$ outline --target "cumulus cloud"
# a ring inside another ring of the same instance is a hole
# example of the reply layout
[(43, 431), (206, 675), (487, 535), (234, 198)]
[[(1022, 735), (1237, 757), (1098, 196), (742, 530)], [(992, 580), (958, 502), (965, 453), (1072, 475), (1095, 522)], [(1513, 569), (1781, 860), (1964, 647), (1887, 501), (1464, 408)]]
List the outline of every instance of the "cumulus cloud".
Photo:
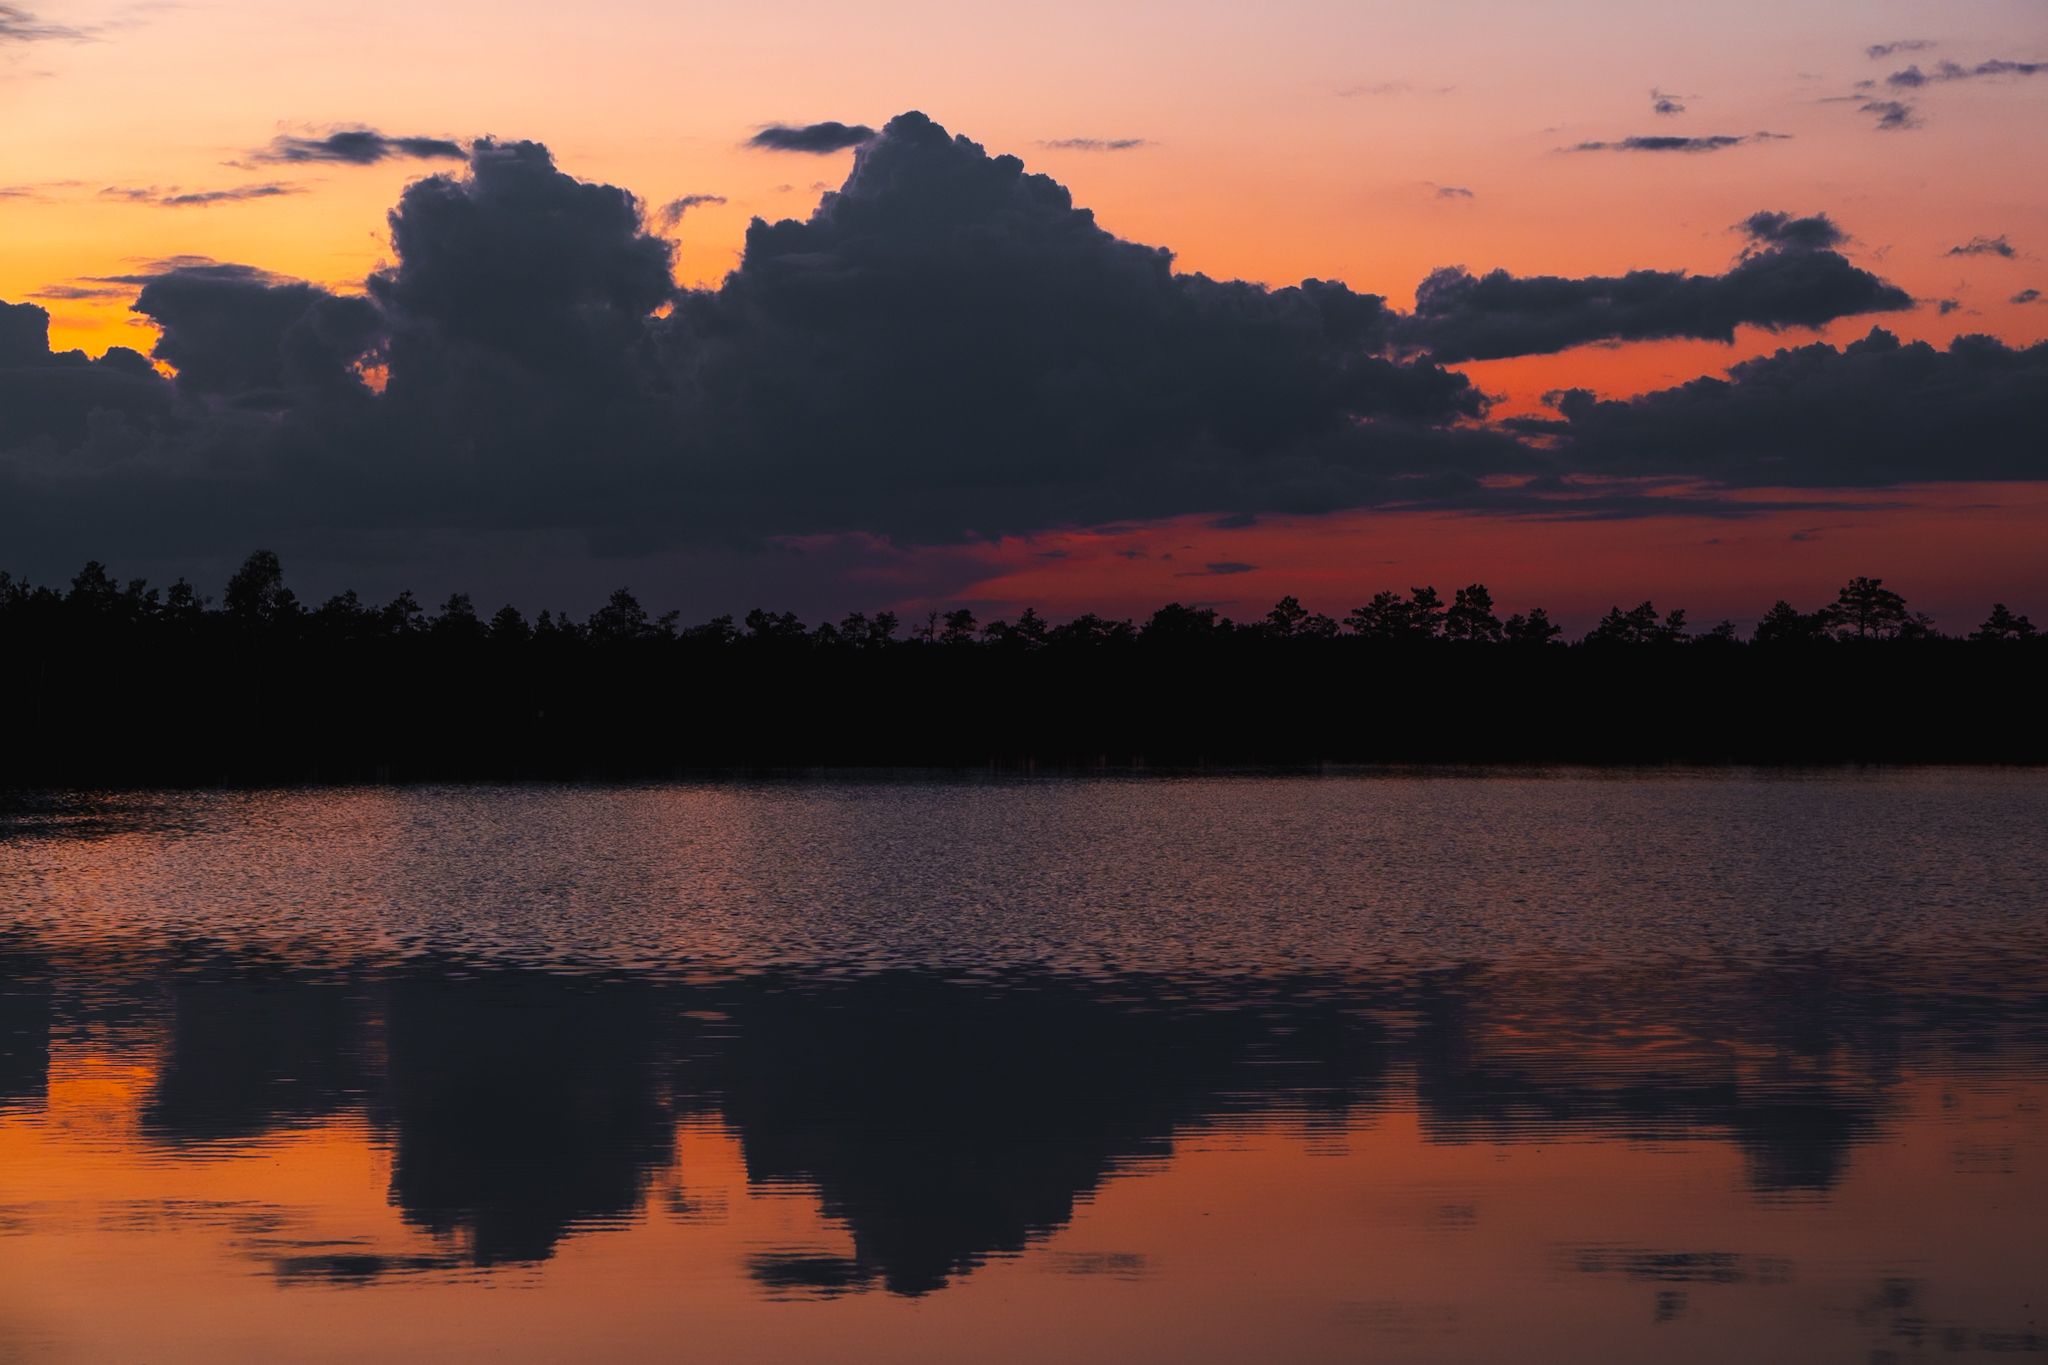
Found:
[(691, 209), (706, 206), (723, 205), (728, 202), (724, 196), (706, 193), (694, 193), (680, 196), (663, 204), (656, 214), (657, 219), (664, 228), (674, 229)]
[(1395, 336), (1446, 363), (1552, 352), (1597, 341), (1696, 338), (1732, 342), (1736, 327), (1746, 325), (1772, 330), (1819, 326), (1841, 317), (1912, 307), (1911, 296), (1833, 251), (1846, 237), (1826, 215), (1803, 217), (1765, 210), (1737, 225), (1751, 244), (1724, 274), (1698, 276), (1679, 271), (1636, 270), (1619, 277), (1517, 276), (1498, 269), (1480, 277), (1458, 266), (1436, 270), (1418, 286), (1415, 311), (1395, 324)]
[(1712, 135), (1692, 136), (1670, 135), (1634, 135), (1615, 140), (1582, 141), (1564, 150), (1578, 152), (1708, 153), (1762, 141), (1787, 140), (1789, 135), (1760, 131), (1749, 135)]
[(1963, 257), (1969, 256), (1994, 255), (2011, 260), (2018, 255), (2017, 249), (2012, 246), (2003, 233), (1996, 236), (1975, 235), (1967, 242), (1949, 248), (1944, 255)]
[[(170, 380), (134, 351), (51, 353), (43, 309), (11, 304), (0, 319), (0, 536), (27, 567), (150, 546), (162, 554), (232, 556), (297, 535), (336, 546), (568, 537), (598, 556), (853, 532), (912, 545), (1182, 515), (1235, 518), (1365, 507), (1532, 511), (1565, 496), (1613, 515), (1671, 513), (1685, 500), (1573, 488), (1572, 475), (1678, 474), (1740, 482), (1751, 436), (1732, 421), (1710, 449), (1682, 430), (1631, 453), (1620, 435), (1651, 419), (1573, 397), (1547, 427), (1488, 422), (1487, 399), (1448, 358), (1524, 354), (1595, 340), (1729, 335), (1735, 326), (1797, 327), (1907, 302), (1900, 292), (1840, 256), (1841, 231), (1822, 215), (1758, 214), (1744, 222), (1748, 246), (1723, 275), (1651, 271), (1583, 279), (1438, 272), (1411, 315), (1335, 281), (1278, 288), (1175, 271), (1170, 251), (1113, 237), (1057, 182), (910, 113), (860, 147), (848, 177), (805, 218), (751, 223), (738, 267), (715, 289), (677, 289), (672, 244), (650, 230), (650, 209), (624, 188), (576, 180), (539, 143), (478, 141), (463, 168), (408, 185), (391, 215), (391, 261), (353, 293), (203, 258), (175, 257), (75, 285), (131, 288)], [(1887, 402), (1917, 404), (1919, 432), (1948, 419), (1972, 442), (2015, 415), (2006, 386), (2039, 388), (2038, 355), (1977, 343), (1937, 356), (1933, 378), (1886, 371)], [(1915, 459), (1873, 460), (1866, 478), (2007, 476), (2015, 462), (1929, 440)], [(1810, 433), (1773, 456), (1772, 481), (1787, 487), (1854, 477), (1835, 444)], [(1724, 384), (1760, 413), (1780, 371), (1737, 369)], [(1793, 365), (1826, 374), (1866, 359), (1809, 347)]]
[(811, 154), (828, 154), (859, 146), (875, 138), (875, 130), (865, 125), (848, 125), (834, 120), (804, 125), (771, 124), (761, 129), (749, 138), (746, 145), (765, 150)]
[(463, 144), (450, 139), (419, 136), (389, 136), (370, 128), (349, 128), (316, 137), (280, 136), (250, 156), (254, 161), (291, 164), (324, 163), (351, 165), (372, 165), (395, 159), (460, 160), (467, 155)]
[(143, 281), (133, 308), (161, 329), (153, 356), (176, 367), (180, 387), (194, 393), (228, 398), (245, 407), (274, 407), (342, 394), (359, 397), (365, 392), (354, 365), (377, 345), (381, 321), (368, 299), (339, 296), (305, 282), (280, 280), (263, 272), (230, 265), (187, 265), (154, 274)]
[(1866, 337), (1841, 349), (1818, 343), (1739, 363), (1725, 374), (1623, 400), (1601, 400), (1582, 389), (1558, 397), (1558, 418), (1516, 424), (1559, 441), (1559, 455), (1580, 471), (1636, 477), (1661, 474), (1707, 479), (1725, 487), (1872, 487), (1938, 480), (2037, 480), (2048, 476), (2048, 456), (2039, 443), (2043, 393), (2048, 393), (2048, 342), (2017, 349), (1985, 336), (1958, 336), (1945, 351), (1874, 328)]

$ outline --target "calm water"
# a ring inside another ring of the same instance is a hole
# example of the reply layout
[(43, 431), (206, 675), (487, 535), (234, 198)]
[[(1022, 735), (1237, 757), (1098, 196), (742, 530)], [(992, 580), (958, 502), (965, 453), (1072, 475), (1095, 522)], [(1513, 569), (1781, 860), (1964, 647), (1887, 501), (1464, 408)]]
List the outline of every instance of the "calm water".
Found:
[(0, 810), (0, 1360), (1640, 1361), (2014, 1359), (2048, 1354), (2048, 773), (807, 780), (618, 788), (424, 789), (56, 798)]

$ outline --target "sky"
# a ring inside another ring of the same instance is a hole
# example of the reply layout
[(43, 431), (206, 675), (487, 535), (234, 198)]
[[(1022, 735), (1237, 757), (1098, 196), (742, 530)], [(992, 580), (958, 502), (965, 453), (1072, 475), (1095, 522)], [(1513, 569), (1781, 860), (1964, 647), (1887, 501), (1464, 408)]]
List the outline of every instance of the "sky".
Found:
[(1700, 618), (1752, 620), (1781, 595), (1814, 606), (1851, 573), (1880, 574), (1949, 627), (1972, 625), (1993, 598), (2048, 614), (2048, 188), (2048, 4), (1628, 4), (1052, 3), (988, 14), (939, 3), (688, 5), (89, 3), (0, 4), (0, 300), (43, 310), (0, 312), (0, 567), (53, 581), (93, 556), (122, 573), (217, 582), (255, 543), (277, 547), (301, 593), (419, 591), (585, 610), (618, 583), (688, 615), (784, 604), (808, 615), (882, 606), (1139, 613), (1170, 597), (1255, 615), (1285, 592), (1338, 616), (1379, 588), (1486, 580), (1506, 608), (1541, 603), (1572, 623), (1648, 596)]

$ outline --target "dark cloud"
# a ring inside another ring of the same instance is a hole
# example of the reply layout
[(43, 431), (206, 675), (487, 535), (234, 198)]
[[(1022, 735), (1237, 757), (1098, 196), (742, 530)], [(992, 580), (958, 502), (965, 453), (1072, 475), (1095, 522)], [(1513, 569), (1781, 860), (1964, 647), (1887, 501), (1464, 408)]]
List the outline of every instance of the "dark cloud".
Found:
[(1573, 152), (1597, 152), (1601, 151), (1702, 153), (1718, 151), (1760, 141), (1787, 140), (1789, 135), (1761, 131), (1747, 135), (1716, 135), (1694, 136), (1666, 135), (1638, 135), (1610, 141), (1582, 141), (1565, 150)]
[(2038, 288), (2028, 288), (2020, 291), (2011, 297), (2010, 302), (2019, 305), (2031, 304), (2039, 300), (2043, 296)]
[(1985, 336), (1958, 336), (1945, 351), (1874, 328), (1865, 338), (1840, 349), (1819, 343), (1736, 364), (1724, 378), (1706, 378), (1625, 400), (1600, 400), (1580, 389), (1559, 396), (1559, 420), (1516, 423), (1519, 429), (1558, 439), (1560, 457), (1582, 472), (1630, 476), (1681, 475), (1731, 487), (1873, 487), (1943, 480), (2048, 479), (2048, 449), (2039, 440), (2043, 394), (2048, 392), (2048, 342), (2017, 349)]
[(1962, 305), (1960, 300), (1951, 298), (1937, 300), (1937, 311), (1940, 316), (1946, 316), (1960, 309)]
[(1843, 245), (1848, 237), (1825, 213), (1801, 218), (1781, 211), (1759, 211), (1736, 226), (1760, 247), (1812, 251), (1831, 249)]
[(201, 191), (187, 191), (176, 188), (110, 186), (100, 191), (100, 197), (136, 204), (168, 208), (205, 207), (227, 203), (249, 202), (304, 193), (302, 186), (274, 182)]
[(2026, 77), (2048, 71), (2048, 62), (2023, 62), (1992, 58), (1969, 67), (1949, 61), (1940, 62), (1932, 71), (1924, 71), (1916, 64), (1890, 74), (1886, 79), (1886, 84), (1896, 89), (1917, 89), (1928, 85), (1967, 80), (2005, 76)]
[(2014, 258), (2019, 254), (2003, 233), (1993, 237), (1980, 235), (1974, 236), (1967, 242), (1950, 248), (1945, 252), (1946, 256), (1967, 256), (1994, 255), (2008, 259)]
[(1436, 270), (1418, 286), (1415, 312), (1395, 325), (1395, 336), (1446, 363), (1553, 352), (1596, 341), (1695, 338), (1732, 342), (1737, 327), (1818, 327), (1837, 318), (1912, 307), (1911, 296), (1832, 251), (1845, 237), (1826, 215), (1803, 217), (1765, 210), (1738, 225), (1752, 243), (1732, 268), (1721, 275), (1696, 276), (1680, 271), (1637, 270), (1619, 277), (1516, 276), (1500, 269), (1478, 277), (1458, 266)]
[[(1679, 477), (1742, 484), (1758, 439), (1734, 419), (1631, 448), (1620, 434), (1684, 406), (1676, 396), (1616, 406), (1573, 396), (1554, 422), (1488, 425), (1486, 397), (1444, 358), (1525, 354), (1596, 340), (1729, 335), (1737, 325), (1805, 326), (1907, 300), (1833, 251), (1841, 233), (1825, 216), (1753, 215), (1745, 253), (1719, 276), (1650, 271), (1581, 280), (1438, 272), (1411, 316), (1334, 281), (1279, 288), (1176, 272), (1170, 251), (1113, 237), (1055, 181), (910, 113), (860, 148), (849, 176), (804, 219), (751, 223), (739, 265), (716, 289), (678, 290), (671, 243), (651, 232), (646, 207), (625, 189), (575, 180), (538, 143), (479, 141), (463, 169), (412, 183), (390, 216), (392, 260), (354, 296), (234, 263), (179, 256), (74, 285), (131, 288), (173, 382), (132, 351), (53, 354), (42, 309), (13, 304), (0, 322), (0, 535), (25, 569), (108, 555), (236, 558), (256, 543), (366, 559), (384, 547), (525, 562), (510, 546), (633, 558), (848, 533), (899, 546), (1185, 515), (1232, 520), (1360, 507), (1443, 508), (1622, 517), (1755, 506), (1576, 485), (1571, 475)], [(1814, 429), (1770, 447), (1771, 481), (1784, 486), (2012, 475), (1984, 434), (2013, 419), (2009, 373), (2040, 362), (1981, 341), (1933, 355), (1942, 383), (1885, 372), (1886, 403), (1913, 403), (1920, 451), (1857, 465)], [(1746, 412), (1767, 413), (1778, 370), (1738, 367), (1722, 385)], [(1864, 369), (1865, 356), (1809, 347), (1795, 367)], [(1828, 408), (1851, 383), (1817, 382)], [(1926, 435), (1948, 421), (1956, 441)]]
[(1110, 139), (1075, 137), (1062, 139), (1041, 141), (1039, 145), (1048, 149), (1096, 152), (1136, 150), (1154, 145), (1151, 140), (1144, 138), (1114, 138)]
[(1475, 192), (1467, 187), (1452, 185), (1436, 185), (1435, 190), (1435, 197), (1440, 198), (1463, 199), (1469, 200), (1476, 197)]
[(46, 41), (83, 41), (91, 36), (90, 30), (73, 26), (49, 23), (41, 20), (32, 12), (12, 4), (0, 4), (0, 44), (23, 44)]
[(1650, 93), (1653, 112), (1658, 115), (1667, 116), (1681, 114), (1687, 110), (1683, 100), (1691, 97), (1675, 95), (1653, 88)]
[(1897, 100), (1868, 100), (1859, 105), (1859, 112), (1876, 115), (1875, 128), (1880, 131), (1896, 131), (1913, 129), (1922, 126), (1912, 105)]
[(129, 348), (113, 347), (95, 361), (79, 351), (51, 352), (48, 342), (49, 313), (37, 305), (0, 302), (0, 450), (8, 457), (0, 466), (0, 488), (7, 487), (6, 467), (45, 464), (60, 452), (87, 453), (107, 443), (124, 449), (141, 443), (170, 405), (169, 387), (144, 357)]
[(748, 139), (746, 146), (775, 151), (816, 154), (832, 153), (855, 147), (870, 141), (876, 136), (875, 131), (866, 125), (848, 125), (833, 120), (805, 125), (774, 124), (763, 128)]
[(1873, 61), (1901, 53), (1924, 51), (1937, 45), (1933, 41), (1922, 39), (1908, 39), (1871, 45), (1866, 48), (1866, 56)]
[[(746, 474), (785, 490), (790, 521), (818, 529), (847, 510), (896, 534), (924, 536), (1156, 514), (1164, 509), (1338, 505), (1378, 483), (1376, 452), (1442, 448), (1453, 478), (1487, 443), (1439, 427), (1481, 414), (1484, 401), (1467, 380), (1429, 363), (1380, 356), (1391, 314), (1382, 299), (1318, 280), (1281, 290), (1174, 273), (1170, 252), (1113, 238), (1053, 180), (909, 114), (862, 151), (843, 189), (826, 195), (808, 221), (754, 222), (740, 267), (719, 291), (682, 297), (666, 332), (694, 354), (710, 451), (755, 453)], [(714, 483), (731, 484), (742, 471), (721, 469)]]
[(675, 198), (662, 205), (656, 216), (661, 225), (673, 229), (691, 209), (704, 206), (723, 205), (728, 202), (724, 196), (705, 193), (692, 193)]
[(324, 163), (371, 165), (394, 159), (461, 160), (467, 155), (464, 145), (451, 139), (417, 136), (389, 136), (369, 128), (342, 129), (320, 137), (279, 136), (263, 149), (251, 154), (254, 161), (291, 164)]
[(1207, 562), (1201, 570), (1177, 572), (1174, 577), (1233, 576), (1256, 571), (1259, 566), (1248, 563), (1233, 561)]
[(304, 282), (278, 280), (266, 274), (232, 266), (179, 267), (156, 275), (143, 284), (133, 307), (161, 328), (153, 355), (177, 368), (179, 387), (194, 393), (229, 398), (247, 407), (282, 406), (296, 399), (365, 393), (353, 365), (376, 347), (380, 326), (376, 311), (367, 299), (339, 296)]

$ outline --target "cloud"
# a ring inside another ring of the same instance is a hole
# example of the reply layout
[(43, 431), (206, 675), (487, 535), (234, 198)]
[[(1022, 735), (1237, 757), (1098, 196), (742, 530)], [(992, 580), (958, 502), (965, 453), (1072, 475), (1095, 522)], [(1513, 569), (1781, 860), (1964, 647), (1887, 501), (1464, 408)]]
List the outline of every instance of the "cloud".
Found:
[(1476, 198), (1475, 192), (1467, 187), (1452, 185), (1435, 185), (1434, 189), (1435, 197), (1442, 199), (1459, 199), (1470, 200)]
[(1962, 305), (1961, 300), (1950, 298), (1937, 300), (1937, 311), (1940, 316), (1946, 316), (1960, 309)]
[(661, 206), (656, 215), (657, 221), (665, 228), (673, 229), (691, 209), (704, 206), (723, 205), (728, 202), (724, 196), (705, 193), (685, 194), (669, 201)]
[(1744, 220), (1736, 227), (1760, 247), (1812, 251), (1832, 249), (1846, 243), (1847, 235), (1824, 213), (1801, 218), (1781, 211), (1759, 211)]
[(1708, 153), (1761, 141), (1787, 140), (1789, 135), (1762, 131), (1748, 135), (1716, 135), (1694, 136), (1666, 135), (1636, 135), (1610, 141), (1583, 141), (1563, 150), (1573, 152), (1645, 152)]
[(1938, 480), (2048, 479), (2048, 453), (2038, 440), (2048, 379), (2048, 342), (2018, 349), (1986, 336), (1958, 336), (1945, 351), (1874, 328), (1866, 337), (1841, 349), (1817, 343), (1736, 364), (1723, 378), (1710, 377), (1624, 400), (1600, 400), (1582, 389), (1558, 397), (1559, 420), (1514, 424), (1558, 440), (1560, 457), (1585, 473), (1635, 476), (1682, 475), (1730, 487), (1878, 487)]
[(177, 368), (179, 387), (194, 393), (227, 397), (246, 407), (276, 407), (313, 398), (366, 396), (354, 364), (377, 346), (381, 320), (367, 299), (338, 296), (309, 283), (283, 280), (246, 267), (213, 265), (177, 267), (149, 276), (142, 284), (133, 308), (161, 328), (153, 355)]
[(356, 165), (372, 165), (395, 159), (462, 160), (467, 154), (462, 144), (450, 139), (419, 136), (389, 136), (369, 128), (341, 129), (321, 137), (280, 136), (250, 156), (257, 162), (296, 164), (314, 163)]
[(1094, 152), (1108, 152), (1134, 150), (1156, 145), (1147, 138), (1116, 138), (1108, 139), (1076, 137), (1063, 139), (1042, 141), (1038, 144), (1046, 149)]
[(1875, 128), (1880, 131), (1896, 131), (1913, 129), (1921, 126), (1915, 110), (1909, 103), (1893, 100), (1868, 100), (1859, 105), (1859, 112), (1877, 115)]
[(1448, 363), (1554, 352), (1597, 341), (1696, 338), (1731, 342), (1739, 325), (1778, 330), (1790, 327), (1817, 327), (1841, 317), (1909, 308), (1914, 301), (1905, 292), (1853, 264), (1832, 249), (1846, 237), (1825, 214), (1803, 218), (1765, 210), (1738, 225), (1752, 244), (1726, 273), (1699, 277), (1680, 271), (1639, 270), (1617, 277), (1516, 276), (1500, 269), (1480, 277), (1458, 266), (1436, 270), (1418, 286), (1415, 312), (1395, 323), (1395, 337)]
[(828, 154), (859, 146), (872, 140), (877, 134), (867, 125), (848, 125), (833, 120), (805, 125), (772, 124), (761, 129), (748, 139), (746, 145), (757, 149), (810, 154)]
[(1687, 110), (1683, 100), (1690, 97), (1670, 94), (1654, 88), (1650, 92), (1653, 113), (1662, 116), (1669, 116), (1683, 113)]
[(62, 285), (47, 285), (32, 292), (28, 297), (55, 302), (80, 301), (95, 299), (129, 297), (135, 292), (132, 288), (118, 285), (87, 285), (66, 284)]
[(1866, 56), (1872, 60), (1879, 60), (1896, 54), (1928, 50), (1936, 46), (1933, 41), (1924, 39), (1908, 39), (1871, 45), (1866, 48)]
[(1994, 255), (2008, 259), (2014, 259), (2019, 253), (2009, 242), (2003, 233), (1993, 237), (1975, 235), (1967, 242), (1950, 248), (1943, 254), (1955, 257)]
[(274, 182), (202, 191), (184, 191), (176, 188), (110, 186), (100, 191), (100, 197), (129, 203), (169, 208), (208, 207), (218, 204), (248, 202), (303, 193), (303, 186)]
[(90, 29), (44, 22), (30, 11), (12, 4), (0, 4), (0, 45), (55, 41), (83, 41), (92, 37)]
[(1886, 79), (1886, 84), (1896, 89), (1918, 89), (1928, 85), (2003, 76), (2026, 77), (2048, 71), (2048, 62), (2023, 62), (1992, 58), (1968, 67), (1949, 61), (1940, 62), (1931, 72), (1923, 70), (1916, 64), (1890, 74)]
[[(1841, 232), (1824, 215), (1754, 214), (1744, 251), (1722, 275), (1643, 271), (1606, 278), (1432, 275), (1411, 315), (1339, 283), (1310, 279), (1285, 289), (1176, 271), (1170, 251), (1112, 236), (1056, 181), (908, 113), (859, 148), (849, 175), (804, 218), (750, 224), (739, 264), (716, 288), (677, 289), (672, 243), (651, 232), (648, 206), (622, 188), (576, 180), (539, 143), (478, 141), (462, 169), (413, 182), (391, 212), (391, 261), (353, 294), (197, 256), (151, 261), (76, 286), (132, 288), (169, 380), (133, 351), (51, 353), (43, 309), (11, 304), (0, 321), (0, 537), (24, 569), (111, 554), (235, 558), (257, 543), (369, 559), (383, 546), (465, 546), (509, 563), (515, 546), (571, 545), (594, 557), (779, 544), (850, 534), (901, 547), (1190, 515), (1233, 520), (1368, 507), (1619, 516), (1753, 510), (1711, 490), (1745, 483), (1752, 449), (1767, 449), (1776, 486), (1921, 477), (2028, 477), (1983, 438), (2011, 417), (2011, 389), (2040, 391), (2037, 356), (1978, 341), (1933, 356), (1934, 382), (1903, 370), (1816, 386), (1827, 411), (1837, 390), (1888, 386), (1879, 405), (1913, 403), (1918, 448), (1860, 466), (1809, 425), (1796, 443), (1729, 421), (1692, 429), (1676, 416), (1731, 391), (1751, 413), (1813, 372), (1872, 364), (1822, 347), (1787, 353), (1792, 370), (1739, 368), (1701, 393), (1618, 407), (1574, 396), (1540, 423), (1489, 423), (1487, 397), (1445, 358), (1529, 354), (1592, 341), (1730, 335), (1736, 326), (1794, 327), (1908, 302), (1833, 250)], [(1699, 496), (1653, 495), (1626, 481), (1645, 475), (1707, 481)]]
[(2042, 292), (2035, 288), (2026, 288), (2013, 295), (2009, 301), (2017, 305), (2024, 305), (2034, 303), (2042, 297)]

